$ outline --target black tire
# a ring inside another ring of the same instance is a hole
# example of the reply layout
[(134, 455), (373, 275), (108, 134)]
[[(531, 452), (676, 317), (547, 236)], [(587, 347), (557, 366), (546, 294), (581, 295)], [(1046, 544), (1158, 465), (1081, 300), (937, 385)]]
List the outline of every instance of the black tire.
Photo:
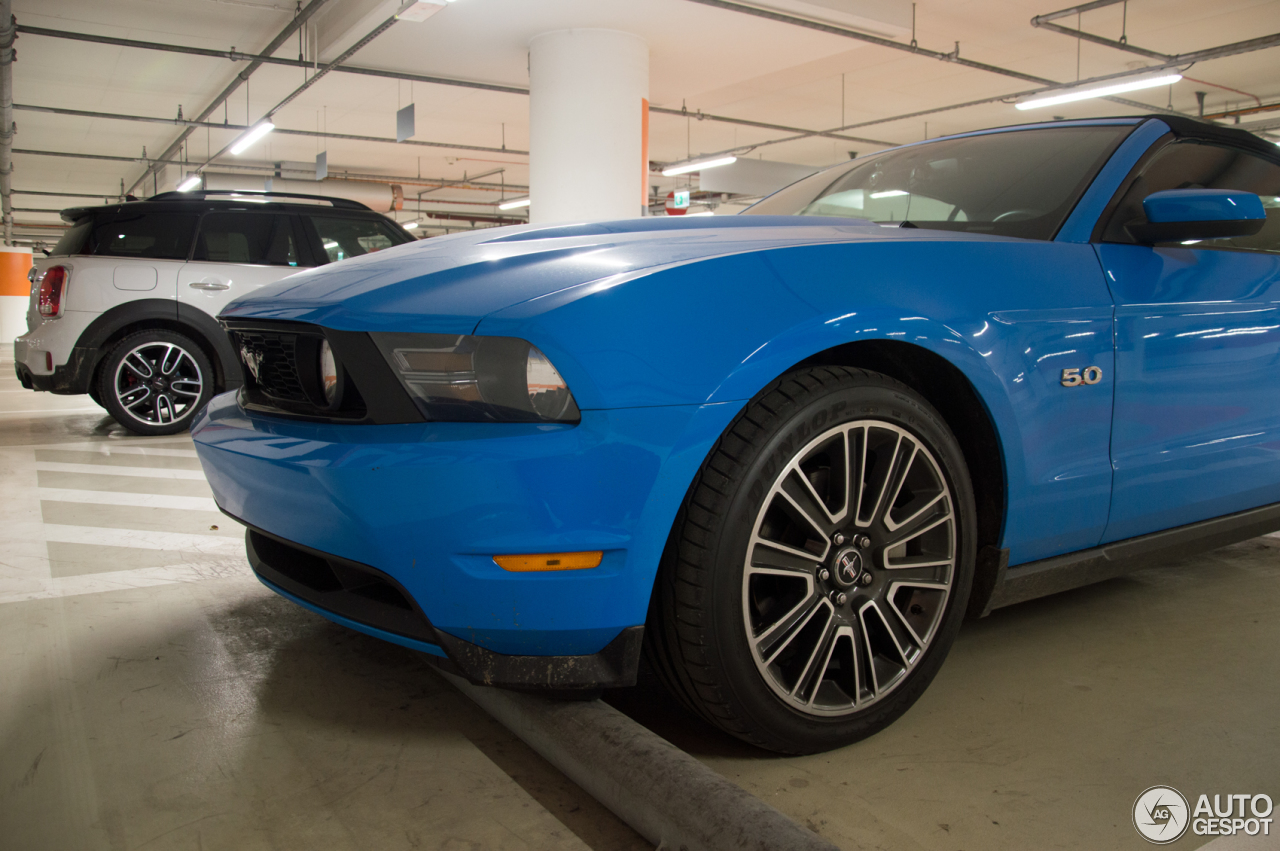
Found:
[[(976, 547), (975, 499), (961, 449), (945, 422), (923, 398), (898, 382), (877, 373), (842, 367), (818, 367), (795, 371), (773, 382), (746, 407), (717, 442), (692, 484), (671, 533), (651, 601), (646, 639), (646, 657), (670, 691), (692, 711), (739, 739), (782, 753), (814, 753), (871, 736), (898, 718), (917, 700), (941, 666), (963, 619), (973, 577)], [(842, 500), (844, 525), (822, 526)]]
[(156, 329), (133, 333), (121, 340), (103, 359), (98, 376), (97, 399), (120, 425), (139, 435), (167, 435), (187, 430), (196, 413), (207, 403), (213, 394), (214, 372), (208, 357), (198, 345), (188, 337), (171, 331)]

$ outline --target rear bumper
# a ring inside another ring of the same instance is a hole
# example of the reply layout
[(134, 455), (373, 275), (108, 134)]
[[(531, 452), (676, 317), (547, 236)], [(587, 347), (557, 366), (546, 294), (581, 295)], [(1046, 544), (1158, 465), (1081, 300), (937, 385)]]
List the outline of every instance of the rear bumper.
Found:
[[(589, 657), (603, 653), (630, 629), (643, 626), (657, 566), (678, 506), (708, 447), (736, 411), (737, 405), (686, 406), (585, 412), (580, 425), (432, 423), (393, 425), (335, 425), (248, 414), (237, 406), (233, 393), (216, 397), (192, 427), (205, 474), (222, 509), (256, 529), (300, 547), (372, 568), (400, 588), (437, 636), (434, 643), (466, 673), (500, 666), (482, 655), (467, 664), (468, 645), (491, 655), (511, 657)], [(493, 561), (494, 554), (565, 552), (603, 550), (602, 564), (595, 569), (528, 573), (506, 572)], [(535, 677), (535, 669), (512, 662), (501, 676)], [(318, 599), (311, 602), (327, 616), (342, 614)]]
[(55, 367), (51, 373), (35, 370), (42, 369), (44, 365), (38, 365), (34, 368), (27, 362), (28, 358), (37, 356), (20, 337), (15, 343), (15, 372), (22, 386), (27, 389), (63, 395), (83, 394), (88, 392), (97, 355), (97, 350), (73, 348), (66, 363)]

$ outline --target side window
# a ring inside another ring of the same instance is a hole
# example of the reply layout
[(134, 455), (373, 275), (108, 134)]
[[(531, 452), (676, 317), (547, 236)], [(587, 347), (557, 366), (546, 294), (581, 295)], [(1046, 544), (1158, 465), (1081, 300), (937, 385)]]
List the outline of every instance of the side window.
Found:
[(292, 226), (287, 215), (268, 213), (234, 212), (215, 212), (206, 214), (201, 221), (193, 260), (228, 263), (263, 265), (298, 266), (298, 254)]
[(1258, 156), (1228, 147), (1198, 142), (1184, 141), (1165, 146), (1147, 163), (1118, 205), (1102, 236), (1104, 242), (1133, 243), (1124, 226), (1146, 221), (1141, 202), (1151, 193), (1170, 189), (1193, 188), (1233, 189), (1251, 192), (1260, 196), (1267, 215), (1267, 222), (1259, 233), (1252, 236), (1205, 240), (1198, 244), (1199, 248), (1229, 248), (1280, 253), (1280, 166)]
[(148, 212), (133, 212), (95, 220), (79, 253), (88, 255), (156, 259), (187, 259), (197, 214), (155, 210)]
[(315, 229), (328, 261), (333, 262), (378, 251), (393, 246), (413, 241), (412, 237), (379, 217), (349, 218), (324, 215), (312, 215), (307, 217)]

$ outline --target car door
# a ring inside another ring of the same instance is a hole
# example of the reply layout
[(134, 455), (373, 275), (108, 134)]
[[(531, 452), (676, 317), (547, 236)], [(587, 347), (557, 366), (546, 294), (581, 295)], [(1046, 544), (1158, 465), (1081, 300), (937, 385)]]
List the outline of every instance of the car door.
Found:
[[(1112, 505), (1103, 542), (1115, 541), (1280, 501), (1280, 160), (1221, 144), (1185, 140), (1169, 143), (1147, 157), (1110, 218), (1097, 249), (1115, 300), (1116, 383), (1111, 456), (1114, 470)], [(1149, 246), (1134, 244), (1124, 225), (1145, 221), (1141, 201), (1152, 192), (1180, 188), (1238, 189), (1259, 194), (1267, 214), (1266, 226), (1255, 236)]]
[(215, 316), (231, 301), (300, 270), (308, 253), (302, 249), (295, 217), (283, 212), (226, 210), (206, 213), (201, 219), (191, 259), (178, 273), (178, 300)]

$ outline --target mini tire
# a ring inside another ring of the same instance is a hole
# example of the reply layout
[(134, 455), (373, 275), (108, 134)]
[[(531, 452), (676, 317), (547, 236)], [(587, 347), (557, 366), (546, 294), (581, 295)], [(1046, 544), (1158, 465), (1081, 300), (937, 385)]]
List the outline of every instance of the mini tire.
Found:
[(974, 572), (976, 519), (972, 486), (959, 444), (939, 414), (919, 395), (885, 375), (843, 367), (815, 367), (790, 373), (763, 389), (721, 436), (693, 482), (670, 535), (651, 600), (645, 655), (668, 689), (692, 711), (731, 734), (763, 748), (784, 753), (814, 753), (871, 736), (901, 716), (921, 695), (943, 662), (963, 619)]
[(209, 400), (213, 393), (213, 367), (203, 350), (188, 337), (168, 330), (147, 330), (128, 335), (113, 347), (103, 361), (99, 371), (97, 392), (100, 402), (119, 424), (138, 435), (167, 435), (187, 430), (194, 416)]

